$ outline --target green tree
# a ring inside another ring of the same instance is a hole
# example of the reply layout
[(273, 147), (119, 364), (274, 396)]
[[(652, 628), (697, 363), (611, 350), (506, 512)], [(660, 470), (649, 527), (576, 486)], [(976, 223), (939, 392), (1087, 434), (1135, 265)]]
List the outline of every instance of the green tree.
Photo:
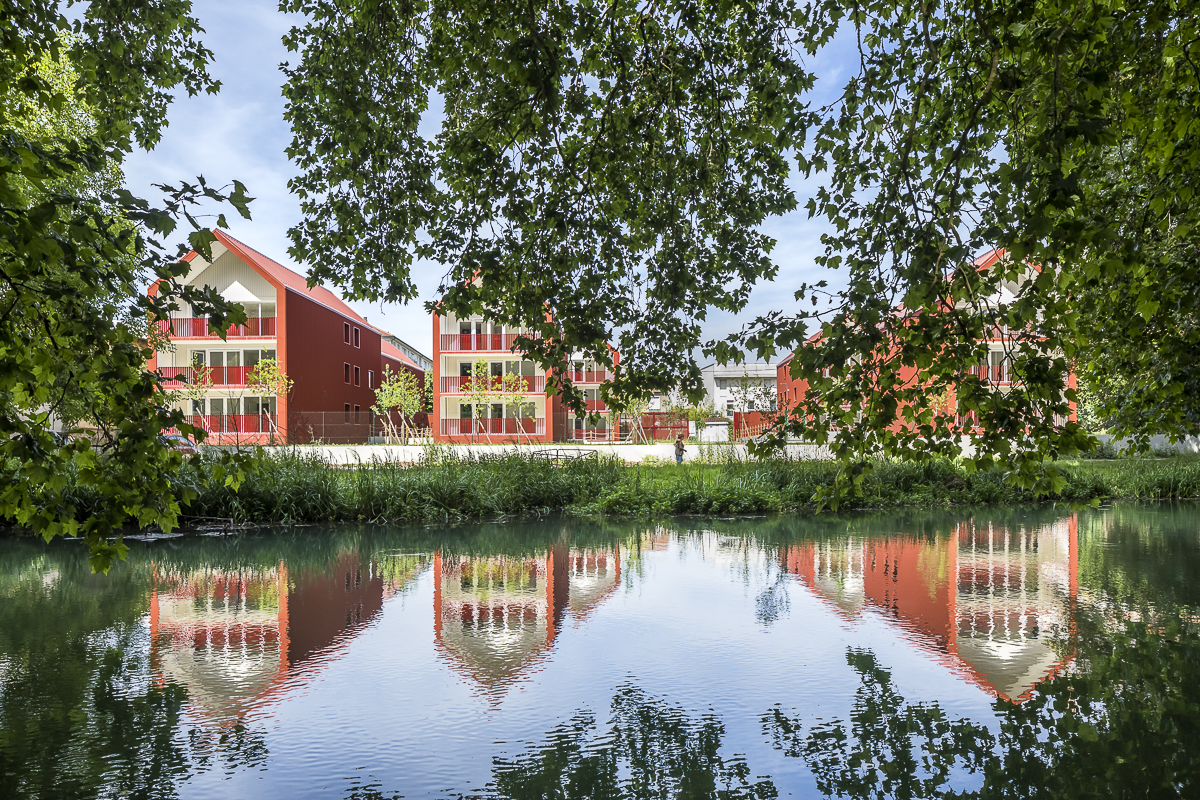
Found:
[(470, 374), (461, 387), (466, 399), (472, 410), (472, 431), (477, 442), (479, 432), (482, 427), (490, 443), (490, 429), (485, 417), (481, 421), (480, 414), (490, 414), (490, 405), (497, 396), (497, 383), (490, 374), (490, 365), (487, 359), (480, 357), (475, 360), (471, 366)]
[[(249, 372), (246, 377), (246, 387), (250, 392), (269, 396), (275, 398), (277, 402), (284, 401), (290, 413), (292, 393), (294, 382), (282, 369), (278, 361), (272, 357), (260, 360)], [(276, 436), (287, 437), (282, 435), (276, 418), (269, 419), (271, 427), (272, 437)], [(289, 433), (293, 426), (288, 425)]]
[[(415, 432), (412, 426), (412, 417), (425, 409), (424, 389), (414, 373), (405, 368), (392, 373), (390, 366), (384, 368), (383, 379), (375, 391), (376, 403), (371, 407), (382, 419), (391, 440), (407, 445), (409, 437)], [(399, 411), (400, 429), (398, 432), (392, 418), (392, 411)]]
[[(582, 412), (583, 397), (564, 375), (574, 354), (594, 360), (640, 393), (682, 385), (697, 397), (702, 391), (700, 371), (687, 355), (699, 339), (708, 308), (741, 311), (754, 281), (776, 273), (760, 223), (795, 206), (783, 153), (802, 133), (807, 112), (794, 99), (813, 81), (798, 60), (792, 5), (764, 4), (747, 13), (739, 6), (674, 1), (650, 7), (628, 0), (602, 4), (571, 2), (535, 7), (455, 0), (418, 5), (322, 0), (287, 0), (282, 7), (307, 19), (284, 38), (300, 59), (286, 69), (286, 113), (295, 137), (287, 151), (302, 171), (289, 184), (300, 198), (304, 219), (291, 230), (293, 258), (312, 266), (314, 276), (339, 283), (354, 297), (404, 301), (417, 296), (410, 271), (414, 258), (428, 258), (450, 268), (439, 293), (439, 309), (465, 318), (474, 312), (522, 331), (516, 347), (559, 376), (562, 394)], [(427, 139), (417, 129), (434, 93), (445, 99), (442, 132)], [(616, 364), (609, 343), (622, 354)]]
[[(1194, 240), (1200, 125), (1193, 112), (1200, 88), (1196, 5), (1188, 0), (1024, 3), (887, 0), (864, 7), (831, 0), (743, 4), (563, 2), (535, 7), (456, 0), (416, 5), (289, 0), (284, 7), (308, 18), (284, 39), (300, 56), (285, 85), (304, 220), (292, 230), (293, 255), (359, 297), (412, 298), (411, 259), (428, 258), (449, 268), (442, 302), (455, 313), (485, 310), (499, 321), (533, 331), (518, 345), (548, 368), (562, 369), (575, 350), (610, 367), (620, 389), (701, 391), (693, 357), (708, 309), (741, 310), (753, 283), (776, 275), (761, 223), (798, 205), (786, 179), (793, 170), (817, 185), (804, 204), (831, 225), (819, 265), (842, 270), (841, 289), (806, 284), (792, 306), (764, 316), (731, 341), (708, 343), (721, 362), (737, 362), (748, 349), (761, 358), (796, 348), (792, 377), (809, 381), (806, 413), (788, 415), (793, 434), (829, 444), (846, 468), (834, 498), (857, 489), (876, 454), (922, 459), (961, 454), (962, 418), (974, 419), (972, 469), (1003, 468), (1014, 483), (1046, 492), (1063, 479), (1044, 462), (1094, 444), (1078, 426), (1064, 421), (1074, 396), (1063, 388), (1070, 364), (1094, 372), (1081, 340), (1098, 335), (1122, 349), (1129, 333), (1166, 368), (1129, 398), (1133, 409), (1160, 406), (1137, 423), (1177, 433), (1187, 384), (1189, 336), (1165, 337), (1172, 314), (1199, 294), (1190, 260), (1159, 257)], [(856, 44), (854, 66), (839, 93), (824, 107), (810, 106), (805, 60), (842, 31)], [(970, 372), (986, 354), (983, 339), (1006, 327), (1014, 382), (1000, 392)], [(1124, 291), (1127, 313), (1096, 324), (1108, 308), (1080, 302), (1090, 292)], [(416, 132), (434, 94), (446, 102), (441, 132), (427, 139)], [(933, 414), (924, 398), (952, 390), (955, 414)], [(999, 247), (1007, 256), (981, 272), (974, 259)], [(582, 396), (567, 384), (563, 395), (578, 410)], [(610, 364), (609, 340), (621, 351), (621, 364)]]
[[(0, 390), (1, 516), (44, 536), (81, 535), (89, 541), (95, 569), (107, 569), (125, 550), (116, 534), (124, 524), (174, 526), (179, 510), (171, 481), (182, 459), (158, 442), (159, 431), (172, 426), (191, 431), (145, 364), (151, 354), (145, 325), (167, 317), (171, 308), (185, 302), (209, 315), (219, 330), (245, 317), (213, 291), (178, 284), (188, 267), (178, 259), (190, 247), (206, 253), (213, 234), (201, 227), (196, 215), (204, 201), (230, 202), (246, 217), (248, 200), (239, 182), (227, 193), (203, 182), (164, 187), (162, 209), (107, 184), (111, 172), (133, 146), (148, 148), (157, 143), (172, 93), (218, 90), (205, 68), (212, 55), (198, 40), (201, 30), (185, 1), (91, 3), (72, 23), (55, 2), (19, 2), (6, 8), (0, 32), (0, 204), (5, 209), (0, 225)], [(47, 432), (51, 409), (67, 395), (99, 431), (94, 438), (59, 448)], [(68, 486), (70, 480), (104, 499), (99, 512), (80, 520)], [(174, 256), (158, 240), (173, 233), (180, 217), (194, 229)], [(229, 460), (221, 475), (235, 483), (245, 462)], [(119, 298), (126, 312), (113, 315), (114, 298)], [(151, 297), (144, 290), (152, 280), (157, 289)]]
[(529, 409), (532, 404), (528, 403), (525, 398), (529, 388), (520, 370), (520, 362), (515, 362), (511, 368), (507, 368), (496, 389), (497, 395), (503, 404), (507, 414), (516, 421), (518, 443), (524, 431), (523, 420), (529, 416)]

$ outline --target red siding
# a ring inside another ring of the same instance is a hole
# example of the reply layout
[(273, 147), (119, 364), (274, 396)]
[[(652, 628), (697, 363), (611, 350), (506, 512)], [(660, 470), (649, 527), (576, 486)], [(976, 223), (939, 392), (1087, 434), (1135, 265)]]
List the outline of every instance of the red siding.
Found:
[[(293, 382), (291, 404), (283, 418), (297, 441), (308, 441), (308, 426), (314, 426), (313, 436), (322, 436), (313, 423), (314, 415), (325, 413), (332, 424), (343, 424), (344, 404), (360, 407), (360, 421), (353, 430), (339, 430), (337, 439), (360, 439), (365, 442), (368, 434), (369, 407), (375, 402), (374, 391), (367, 386), (367, 371), (372, 370), (378, 378), (381, 373), (380, 335), (374, 330), (351, 320), (352, 330), (359, 327), (361, 347), (345, 344), (343, 334), (346, 317), (303, 296), (289, 288), (285, 291), (281, 324), (280, 349), (283, 353), (282, 367)], [(353, 386), (353, 369), (357, 365), (360, 369), (360, 386)], [(344, 381), (344, 366), (351, 364), (351, 384)], [(323, 438), (333, 440), (328, 432)]]

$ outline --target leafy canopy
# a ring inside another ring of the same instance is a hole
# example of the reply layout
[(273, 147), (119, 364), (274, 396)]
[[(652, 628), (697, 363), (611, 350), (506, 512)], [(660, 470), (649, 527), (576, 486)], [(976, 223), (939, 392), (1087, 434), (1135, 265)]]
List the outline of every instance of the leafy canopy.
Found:
[[(192, 212), (204, 201), (229, 201), (246, 217), (248, 200), (239, 182), (229, 192), (198, 183), (166, 187), (163, 208), (156, 208), (115, 185), (123, 156), (135, 146), (152, 147), (158, 140), (173, 91), (216, 91), (219, 85), (206, 73), (211, 54), (198, 40), (202, 31), (184, 0), (92, 3), (71, 23), (57, 2), (29, 0), (7, 4), (0, 30), (0, 336), (0, 515), (44, 536), (83, 535), (91, 547), (93, 568), (105, 570), (125, 551), (115, 533), (128, 522), (172, 528), (191, 491), (174, 482), (181, 457), (160, 444), (158, 434), (171, 426), (195, 433), (166, 402), (157, 376), (146, 372), (148, 327), (182, 302), (210, 315), (218, 330), (244, 317), (212, 291), (178, 285), (188, 268), (159, 243), (184, 217), (193, 229), (187, 246), (206, 252), (212, 238)], [(73, 415), (86, 420), (95, 432), (60, 448), (48, 428), (69, 397)], [(75, 500), (83, 492), (102, 498), (101, 511), (80, 520)], [(231, 463), (221, 476), (235, 481), (241, 465)]]
[[(828, 444), (849, 468), (836, 496), (857, 489), (875, 454), (921, 459), (959, 454), (964, 434), (971, 441), (973, 469), (1004, 468), (1017, 485), (1052, 491), (1063, 478), (1043, 463), (1093, 444), (1069, 417), (1074, 397), (1071, 369), (1093, 378), (1115, 360), (1126, 370), (1154, 368), (1127, 399), (1128, 415), (1149, 432), (1194, 430), (1194, 414), (1177, 412), (1193, 380), (1192, 333), (1173, 334), (1176, 319), (1194, 317), (1197, 141), (1197, 8), (1191, 0), (1069, 2), (765, 0), (735, 3), (671, 0), (654, 4), (568, 0), (533, 5), (490, 1), (287, 0), (283, 8), (308, 17), (284, 39), (300, 55), (284, 89), (304, 218), (292, 231), (293, 255), (361, 297), (403, 300), (414, 296), (409, 270), (422, 259), (445, 267), (444, 307), (456, 313), (479, 312), (535, 332), (519, 345), (548, 367), (562, 367), (576, 351), (612, 368), (614, 398), (676, 388), (698, 396), (701, 381), (693, 359), (708, 309), (743, 310), (752, 284), (776, 276), (764, 223), (801, 205), (831, 226), (817, 263), (842, 272), (840, 290), (805, 285), (792, 303), (705, 350), (724, 362), (796, 351), (791, 374), (806, 390), (789, 432)], [(832, 103), (816, 108), (806, 100), (815, 78), (804, 62), (840, 31), (852, 35), (857, 58)], [(979, 369), (989, 337), (1002, 339), (1012, 385), (998, 390)], [(817, 187), (798, 199), (787, 180), (799, 174)], [(418, 133), (440, 104), (445, 109), (436, 135)], [(980, 271), (975, 258), (999, 250), (1006, 256)], [(568, 384), (565, 397), (578, 409), (583, 398)], [(614, 365), (606, 342), (622, 352)]]

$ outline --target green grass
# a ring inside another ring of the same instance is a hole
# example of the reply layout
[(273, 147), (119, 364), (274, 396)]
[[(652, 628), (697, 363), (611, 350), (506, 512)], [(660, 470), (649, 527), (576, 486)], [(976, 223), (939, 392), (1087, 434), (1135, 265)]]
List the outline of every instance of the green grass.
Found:
[[(505, 453), (456, 456), (447, 450), (433, 449), (429, 463), (408, 467), (368, 462), (351, 469), (339, 468), (313, 455), (266, 456), (235, 492), (211, 476), (210, 461), (184, 465), (178, 485), (192, 487), (199, 495), (183, 508), (184, 524), (210, 519), (236, 524), (293, 524), (339, 522), (443, 522), (562, 512), (624, 516), (691, 514), (722, 516), (814, 511), (817, 489), (834, 483), (840, 466), (833, 462), (790, 460), (744, 462), (731, 458), (722, 462), (626, 465), (613, 458), (589, 457), (556, 464), (525, 454)], [(1008, 483), (1000, 472), (968, 474), (961, 466), (944, 460), (920, 464), (880, 460), (863, 482), (863, 494), (844, 505), (852, 509), (945, 508), (991, 505), (1026, 505), (1101, 499), (1179, 499), (1200, 497), (1200, 458), (1183, 457), (1167, 459), (1088, 460), (1056, 463), (1067, 481), (1058, 495), (1035, 496)], [(80, 516), (87, 515), (94, 499), (81, 490), (70, 493)]]

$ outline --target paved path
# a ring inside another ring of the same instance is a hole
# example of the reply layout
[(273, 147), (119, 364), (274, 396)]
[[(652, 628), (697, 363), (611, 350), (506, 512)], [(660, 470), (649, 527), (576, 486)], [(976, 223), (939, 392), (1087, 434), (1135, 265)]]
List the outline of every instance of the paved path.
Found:
[[(536, 451), (561, 450), (596, 451), (603, 455), (614, 455), (628, 463), (642, 463), (649, 457), (668, 462), (674, 461), (674, 444), (668, 442), (646, 445), (596, 443), (583, 445), (554, 444), (538, 445), (459, 445), (438, 447), (461, 455), (474, 454), (495, 454), (505, 452), (531, 453)], [(391, 463), (418, 463), (425, 459), (428, 448), (423, 446), (363, 445), (325, 446), (263, 447), (264, 451), (271, 453), (294, 452), (298, 454), (310, 454), (334, 464), (345, 465), (376, 462)], [(702, 460), (722, 460), (731, 456), (744, 460), (749, 457), (745, 444), (698, 444), (688, 443), (685, 461)], [(793, 458), (831, 458), (827, 449), (816, 445), (788, 445), (788, 455)]]

